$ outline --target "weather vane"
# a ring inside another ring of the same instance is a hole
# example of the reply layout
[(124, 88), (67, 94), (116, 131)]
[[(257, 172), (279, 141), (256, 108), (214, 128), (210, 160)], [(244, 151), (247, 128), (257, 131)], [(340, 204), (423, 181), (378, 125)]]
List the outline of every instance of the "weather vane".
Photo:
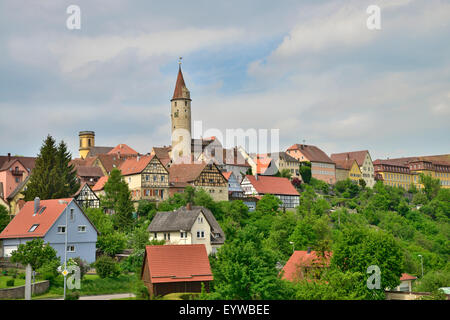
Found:
[(182, 61), (181, 63), (182, 57), (179, 57), (178, 64), (181, 65)]

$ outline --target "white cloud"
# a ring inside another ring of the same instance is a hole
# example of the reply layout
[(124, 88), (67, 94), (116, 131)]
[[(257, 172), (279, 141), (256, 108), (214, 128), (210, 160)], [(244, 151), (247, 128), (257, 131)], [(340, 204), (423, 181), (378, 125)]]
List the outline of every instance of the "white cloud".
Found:
[(165, 55), (170, 56), (175, 56), (181, 53), (186, 54), (196, 50), (211, 48), (217, 49), (221, 46), (241, 41), (244, 35), (243, 31), (236, 28), (220, 29), (205, 29), (188, 28), (180, 30), (158, 32), (146, 34), (127, 36), (116, 36), (112, 35), (104, 36), (80, 37), (66, 37), (61, 40), (50, 45), (51, 52), (56, 55), (63, 72), (70, 72), (76, 69), (93, 62), (104, 62), (114, 58), (127, 49), (137, 50), (138, 56), (142, 58)]

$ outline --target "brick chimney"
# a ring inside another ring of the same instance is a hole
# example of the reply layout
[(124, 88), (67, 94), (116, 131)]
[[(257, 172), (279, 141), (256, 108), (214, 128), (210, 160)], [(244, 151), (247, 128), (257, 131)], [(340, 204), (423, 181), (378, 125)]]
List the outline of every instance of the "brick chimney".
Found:
[(11, 153), (8, 153), (8, 163), (11, 159)]

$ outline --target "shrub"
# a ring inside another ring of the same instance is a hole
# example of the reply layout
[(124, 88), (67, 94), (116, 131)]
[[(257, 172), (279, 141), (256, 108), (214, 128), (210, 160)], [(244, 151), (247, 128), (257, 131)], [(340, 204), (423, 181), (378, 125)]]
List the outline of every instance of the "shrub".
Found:
[(133, 290), (135, 294), (137, 299), (148, 300), (150, 299), (150, 295), (149, 294), (148, 289), (140, 279), (138, 279), (135, 283)]
[(83, 279), (84, 275), (89, 271), (90, 267), (88, 263), (80, 258), (81, 257), (76, 257), (72, 259), (76, 265), (80, 268), (80, 279)]
[(79, 291), (69, 291), (66, 294), (66, 296), (65, 300), (77, 300), (79, 299), (80, 295)]
[(116, 260), (108, 256), (100, 256), (95, 263), (96, 272), (101, 278), (105, 278), (109, 277), (116, 278), (120, 273), (119, 265), (117, 264)]
[(6, 281), (6, 285), (9, 287), (13, 287), (14, 285), (15, 279), (10, 279)]
[(59, 274), (58, 270), (57, 270), (60, 264), (61, 263), (57, 260), (51, 260), (43, 265), (42, 267), (37, 270), (38, 273), (40, 278), (44, 280), (48, 280), (52, 284), (54, 283)]

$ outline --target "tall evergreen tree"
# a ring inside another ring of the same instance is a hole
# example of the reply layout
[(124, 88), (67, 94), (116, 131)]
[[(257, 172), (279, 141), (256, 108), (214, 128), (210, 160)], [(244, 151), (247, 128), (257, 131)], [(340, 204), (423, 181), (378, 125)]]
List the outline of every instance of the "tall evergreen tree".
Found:
[(126, 230), (130, 228), (133, 222), (132, 212), (135, 210), (131, 198), (131, 194), (126, 183), (123, 179), (120, 170), (116, 169), (113, 169), (104, 187), (105, 195), (102, 199), (102, 206), (106, 208), (114, 211), (113, 221), (115, 229), (122, 230)]
[(32, 200), (36, 197), (43, 199), (51, 199), (53, 194), (55, 193), (56, 178), (56, 174), (55, 170), (51, 170), (55, 167), (55, 157), (57, 150), (54, 139), (49, 135), (48, 135), (41, 148), (35, 163), (35, 168), (34, 168), (25, 192), (24, 191), (25, 200), (28, 201)]
[(78, 191), (80, 185), (77, 179), (76, 172), (74, 165), (70, 165), (71, 157), (71, 153), (67, 150), (67, 146), (64, 141), (61, 141), (58, 146), (55, 159), (55, 164), (54, 170), (56, 171), (57, 181), (57, 188), (53, 198), (61, 198), (73, 195)]
[(37, 157), (35, 166), (24, 194), (26, 202), (32, 200), (36, 197), (43, 199), (52, 199), (68, 197), (72, 196), (79, 189), (79, 183), (77, 182), (76, 173), (73, 166), (68, 166), (72, 156), (67, 150), (66, 144), (62, 141), (56, 146), (55, 141), (49, 134), (43, 144)]

